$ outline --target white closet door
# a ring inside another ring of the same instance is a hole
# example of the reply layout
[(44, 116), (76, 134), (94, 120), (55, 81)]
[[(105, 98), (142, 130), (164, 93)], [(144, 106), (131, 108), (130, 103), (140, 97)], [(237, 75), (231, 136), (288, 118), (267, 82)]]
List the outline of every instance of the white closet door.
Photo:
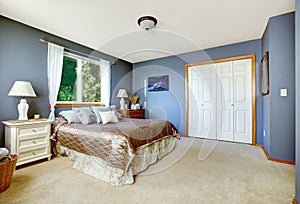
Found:
[(206, 64), (201, 66), (202, 74), (202, 80), (201, 101), (201, 115), (200, 113), (201, 121), (201, 125), (202, 135), (201, 137), (205, 138), (216, 139), (216, 101), (217, 103), (216, 96), (216, 65), (214, 64)]
[(199, 66), (193, 66), (188, 69), (188, 97), (189, 95), (188, 102), (188, 132), (189, 136), (198, 137), (200, 137), (202, 133), (201, 128), (201, 116), (200, 118), (201, 110), (201, 96), (200, 91), (202, 90), (202, 86), (201, 67)]
[(242, 60), (233, 61), (234, 85), (234, 141), (239, 142), (248, 143), (252, 143), (252, 116), (251, 85), (251, 59), (246, 59)]
[(216, 76), (216, 72), (215, 65), (209, 64), (207, 65), (203, 65), (190, 67), (188, 71), (188, 85), (189, 89), (188, 119), (188, 130), (189, 136), (216, 139)]
[(234, 137), (233, 136), (233, 125), (234, 121), (233, 114), (233, 101), (234, 103), (233, 96), (233, 65), (232, 61), (228, 61), (230, 62), (224, 62), (215, 64), (217, 65), (217, 139), (220, 140), (233, 141)]
[(243, 60), (239, 60), (209, 64), (205, 64), (197, 66), (189, 67), (188, 72), (188, 130), (189, 136), (222, 140), (248, 143), (252, 143), (252, 85), (251, 81), (252, 59), (245, 59)]

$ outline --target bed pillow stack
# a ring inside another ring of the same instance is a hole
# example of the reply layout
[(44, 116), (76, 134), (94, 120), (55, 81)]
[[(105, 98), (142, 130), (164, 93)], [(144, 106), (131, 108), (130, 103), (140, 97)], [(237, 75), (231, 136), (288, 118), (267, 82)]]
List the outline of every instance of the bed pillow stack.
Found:
[[(111, 122), (119, 122), (119, 119), (122, 119), (121, 114), (117, 112), (115, 104), (111, 106), (97, 106), (87, 107), (73, 108), (72, 110), (62, 111), (58, 114), (64, 117), (68, 122), (69, 124), (72, 123), (81, 123), (85, 125), (93, 123), (99, 123), (103, 122), (105, 124)], [(102, 111), (103, 112), (105, 113), (101, 115)]]
[(96, 121), (96, 117), (95, 113), (93, 113), (90, 107), (83, 107), (79, 108), (73, 108), (72, 110), (62, 111), (58, 114), (64, 117), (68, 122), (69, 124), (72, 123), (80, 123), (87, 125), (85, 124), (95, 123)]

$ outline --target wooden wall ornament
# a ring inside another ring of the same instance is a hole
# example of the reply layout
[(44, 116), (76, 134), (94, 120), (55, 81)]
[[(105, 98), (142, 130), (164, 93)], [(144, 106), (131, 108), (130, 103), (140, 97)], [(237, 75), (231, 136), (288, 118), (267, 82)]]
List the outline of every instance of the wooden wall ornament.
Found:
[(260, 63), (261, 79), (261, 87), (262, 95), (264, 96), (269, 94), (269, 87), (270, 89), (269, 81), (269, 53), (270, 52), (266, 51), (262, 58)]

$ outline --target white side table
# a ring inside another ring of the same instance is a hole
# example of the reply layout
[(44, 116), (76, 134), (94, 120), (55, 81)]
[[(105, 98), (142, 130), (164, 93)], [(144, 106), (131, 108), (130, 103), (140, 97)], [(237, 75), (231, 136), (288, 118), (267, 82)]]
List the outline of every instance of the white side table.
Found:
[(5, 146), (9, 149), (11, 154), (15, 154), (18, 155), (18, 160), (16, 166), (42, 159), (46, 158), (51, 159), (50, 138), (51, 125), (51, 121), (47, 119), (39, 118), (41, 119), (31, 119), (27, 121), (23, 121), (13, 120), (3, 121), (3, 124), (5, 124)]

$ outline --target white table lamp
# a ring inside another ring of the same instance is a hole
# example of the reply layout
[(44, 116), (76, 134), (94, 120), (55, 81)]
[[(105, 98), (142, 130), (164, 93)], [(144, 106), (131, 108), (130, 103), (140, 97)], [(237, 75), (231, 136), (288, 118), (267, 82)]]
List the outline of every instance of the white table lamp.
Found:
[(128, 98), (128, 95), (126, 89), (119, 89), (119, 91), (117, 95), (118, 98), (121, 98), (120, 103), (120, 109), (123, 110), (125, 109), (125, 103), (124, 98)]
[(29, 106), (26, 101), (25, 97), (36, 97), (36, 95), (34, 91), (30, 82), (24, 81), (15, 81), (9, 93), (8, 92), (8, 96), (20, 96), (21, 98), (20, 102), (18, 105), (19, 116), (18, 120), (28, 120), (27, 111), (28, 113)]

